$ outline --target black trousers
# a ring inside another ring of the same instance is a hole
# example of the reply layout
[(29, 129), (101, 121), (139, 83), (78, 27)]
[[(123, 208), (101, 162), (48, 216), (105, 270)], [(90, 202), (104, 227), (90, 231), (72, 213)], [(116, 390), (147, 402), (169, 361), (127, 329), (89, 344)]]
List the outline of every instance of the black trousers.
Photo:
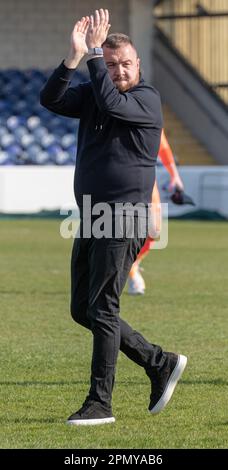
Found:
[(81, 325), (92, 331), (93, 337), (93, 349), (91, 369), (91, 382), (89, 397), (95, 401), (99, 401), (110, 407), (114, 381), (117, 358), (119, 349), (136, 363), (144, 368), (149, 375), (151, 368), (160, 368), (164, 363), (166, 357), (160, 346), (148, 343), (142, 335), (133, 329), (119, 317), (120, 303), (120, 297), (128, 276), (130, 269), (145, 241), (145, 238), (141, 238), (136, 235), (133, 239), (126, 236), (115, 238), (76, 238), (73, 245), (71, 267), (71, 313), (74, 320)]

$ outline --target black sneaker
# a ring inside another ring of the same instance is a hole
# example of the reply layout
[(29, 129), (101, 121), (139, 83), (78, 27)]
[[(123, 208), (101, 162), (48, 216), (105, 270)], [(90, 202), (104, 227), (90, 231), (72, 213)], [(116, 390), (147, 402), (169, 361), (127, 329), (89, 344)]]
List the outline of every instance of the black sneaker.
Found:
[(96, 401), (90, 400), (86, 400), (82, 407), (76, 412), (69, 417), (66, 424), (81, 425), (97, 425), (102, 424), (111, 423), (115, 422), (115, 418), (112, 416), (112, 412), (111, 408), (106, 407), (100, 403)]
[(153, 371), (146, 374), (150, 377), (152, 388), (152, 392), (150, 398), (149, 410), (152, 414), (156, 414), (162, 411), (171, 399), (173, 393), (178, 381), (180, 378), (186, 366), (187, 362), (187, 357), (183, 355), (177, 355), (173, 353), (166, 353), (167, 357), (166, 361), (160, 371)]

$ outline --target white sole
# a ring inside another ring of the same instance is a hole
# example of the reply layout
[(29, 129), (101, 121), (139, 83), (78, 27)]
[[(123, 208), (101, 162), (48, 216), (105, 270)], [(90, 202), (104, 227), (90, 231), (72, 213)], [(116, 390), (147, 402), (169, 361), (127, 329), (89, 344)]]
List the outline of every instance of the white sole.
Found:
[(75, 420), (70, 420), (66, 422), (67, 424), (72, 425), (95, 425), (106, 424), (115, 422), (115, 418), (113, 417), (108, 417), (110, 418), (92, 419), (85, 419), (79, 420), (81, 419)]
[(183, 373), (187, 363), (187, 357), (183, 355), (179, 355), (178, 357), (178, 361), (167, 383), (166, 388), (163, 394), (160, 399), (154, 407), (150, 410), (149, 410), (151, 414), (156, 414), (162, 411), (166, 405), (167, 405), (170, 400), (172, 396), (176, 386), (180, 378)]

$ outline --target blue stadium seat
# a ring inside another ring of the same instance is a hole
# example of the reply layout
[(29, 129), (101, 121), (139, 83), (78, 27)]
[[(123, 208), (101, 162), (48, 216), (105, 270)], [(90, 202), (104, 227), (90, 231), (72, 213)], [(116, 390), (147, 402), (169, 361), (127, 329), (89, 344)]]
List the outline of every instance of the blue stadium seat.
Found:
[(68, 132), (73, 132), (74, 134), (77, 133), (79, 125), (79, 120), (77, 119), (73, 119), (67, 118), (66, 120), (66, 124)]
[(61, 150), (56, 156), (55, 161), (56, 164), (59, 165), (72, 165), (72, 162), (71, 155), (66, 151)]
[(25, 149), (29, 148), (32, 144), (35, 144), (35, 138), (33, 134), (25, 133), (27, 134), (22, 135), (20, 139), (19, 140), (20, 143), (23, 148)]
[(20, 125), (14, 129), (14, 134), (18, 142), (19, 140), (20, 142), (21, 137), (27, 134), (28, 134), (28, 132), (27, 128), (23, 125)]
[(63, 149), (67, 149), (71, 147), (72, 145), (76, 145), (76, 139), (75, 135), (71, 133), (68, 133), (64, 135), (61, 140), (61, 144)]
[[(41, 106), (39, 100), (40, 91), (49, 76), (53, 72), (50, 70), (43, 71), (33, 68), (23, 71), (15, 69), (0, 70), (0, 165), (5, 165), (14, 164), (18, 165), (27, 164), (33, 164), (44, 165), (48, 164), (65, 165), (74, 164), (75, 160), (77, 143), (77, 136), (79, 120), (63, 117), (50, 112)], [(76, 72), (72, 81), (71, 86), (75, 86), (82, 81), (86, 81), (87, 77), (80, 72)]]
[(33, 164), (37, 164), (39, 154), (42, 152), (42, 147), (39, 145), (35, 143), (32, 143), (32, 144), (28, 146), (26, 150), (27, 152), (28, 158)]
[(50, 146), (56, 143), (56, 138), (53, 134), (49, 134), (49, 133), (47, 134), (42, 136), (40, 140), (41, 145), (43, 149), (51, 148), (50, 147)]
[(14, 130), (20, 126), (24, 126), (26, 122), (26, 118), (24, 116), (16, 115), (11, 115), (6, 121), (7, 128), (12, 132), (14, 132)]
[(10, 154), (9, 156), (8, 152), (0, 150), (0, 165), (12, 165), (13, 163), (13, 161), (11, 159)]
[(71, 145), (67, 150), (68, 154), (69, 153), (71, 161), (73, 162), (71, 163), (75, 163), (76, 159), (77, 146), (75, 145)]
[(3, 150), (7, 150), (7, 148), (11, 145), (16, 143), (16, 139), (15, 139), (14, 135), (13, 135), (9, 133), (6, 133), (0, 137), (0, 141), (1, 147)]
[(49, 165), (54, 163), (52, 161), (50, 155), (48, 151), (45, 151), (41, 150), (36, 156), (36, 164), (39, 165)]
[(53, 143), (49, 145), (46, 147), (46, 151), (49, 153), (51, 161), (55, 163), (57, 157), (62, 151), (62, 149), (57, 143), (53, 142)]
[(1, 124), (0, 127), (0, 137), (6, 134), (8, 134), (8, 130), (7, 127)]
[(17, 165), (18, 159), (19, 159), (22, 152), (21, 146), (20, 145), (16, 143), (12, 143), (12, 144), (8, 146), (7, 151), (9, 157), (15, 165), (16, 163)]
[(33, 131), (41, 126), (41, 122), (40, 117), (36, 116), (31, 116), (26, 120), (27, 126), (27, 128), (31, 131)]

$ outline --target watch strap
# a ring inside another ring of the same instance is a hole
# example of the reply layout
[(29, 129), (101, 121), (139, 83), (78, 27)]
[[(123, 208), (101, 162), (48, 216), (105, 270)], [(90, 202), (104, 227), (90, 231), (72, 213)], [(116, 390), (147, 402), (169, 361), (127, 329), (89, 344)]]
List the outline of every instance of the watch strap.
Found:
[(100, 47), (96, 47), (94, 48), (89, 48), (88, 50), (88, 54), (91, 55), (102, 55), (103, 57), (103, 49)]

